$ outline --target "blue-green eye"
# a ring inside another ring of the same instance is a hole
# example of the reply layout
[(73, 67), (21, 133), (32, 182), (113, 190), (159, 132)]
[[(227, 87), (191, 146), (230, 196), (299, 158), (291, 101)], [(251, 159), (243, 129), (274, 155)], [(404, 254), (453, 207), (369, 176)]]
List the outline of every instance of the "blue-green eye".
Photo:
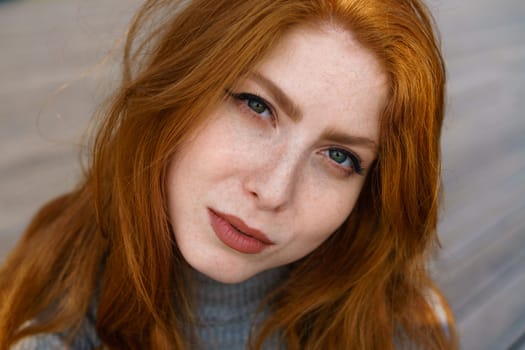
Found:
[(268, 107), (257, 99), (247, 99), (246, 102), (249, 108), (250, 108), (255, 112), (259, 114), (263, 114), (264, 112), (268, 111)]
[(336, 148), (330, 148), (325, 151), (325, 154), (333, 161), (346, 170), (350, 173), (354, 171), (359, 174), (362, 174), (363, 170), (359, 158), (352, 153), (348, 151), (342, 149)]
[(239, 101), (241, 101), (251, 110), (259, 116), (263, 117), (263, 119), (272, 118), (273, 114), (271, 109), (268, 103), (262, 98), (254, 94), (246, 93), (236, 93), (228, 92), (230, 96)]

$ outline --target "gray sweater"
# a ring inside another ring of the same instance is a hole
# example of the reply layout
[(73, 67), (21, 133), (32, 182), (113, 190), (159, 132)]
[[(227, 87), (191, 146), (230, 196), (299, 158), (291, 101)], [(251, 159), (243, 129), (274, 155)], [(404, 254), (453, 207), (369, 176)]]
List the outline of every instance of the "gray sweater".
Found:
[[(198, 319), (195, 328), (200, 340), (198, 344), (191, 344), (190, 350), (245, 350), (251, 329), (258, 326), (262, 318), (268, 315), (270, 309), (265, 307), (259, 317), (255, 317), (256, 310), (261, 302), (268, 293), (276, 288), (286, 277), (289, 269), (281, 267), (263, 272), (240, 284), (223, 284), (215, 281), (199, 273), (195, 273), (197, 300), (196, 314)], [(71, 349), (80, 350), (92, 350), (101, 344), (95, 330), (96, 310), (96, 303), (94, 303), (82, 323), (71, 344)], [(12, 348), (12, 350), (66, 350), (65, 334), (42, 334), (23, 339)], [(428, 297), (444, 329), (448, 334), (448, 327), (444, 310), (435, 294), (430, 293)], [(266, 341), (264, 348), (269, 350), (277, 348), (277, 336)]]
[[(255, 317), (258, 306), (269, 292), (275, 289), (286, 277), (288, 269), (282, 267), (263, 272), (239, 284), (221, 284), (195, 271), (197, 306), (196, 312), (197, 320), (196, 330), (199, 337), (199, 344), (192, 344), (190, 349), (215, 350), (245, 350), (251, 328), (257, 327), (264, 316), (268, 315), (270, 310), (266, 307), (259, 316)], [(80, 328), (73, 339), (71, 345), (71, 349), (86, 350), (93, 349), (102, 344), (95, 331), (96, 305), (94, 303), (84, 319)], [(23, 339), (10, 349), (16, 350), (64, 350), (68, 348), (65, 342), (65, 334), (57, 333), (55, 334), (41, 334)], [(277, 337), (268, 340), (265, 344), (265, 349), (275, 349), (277, 345)]]

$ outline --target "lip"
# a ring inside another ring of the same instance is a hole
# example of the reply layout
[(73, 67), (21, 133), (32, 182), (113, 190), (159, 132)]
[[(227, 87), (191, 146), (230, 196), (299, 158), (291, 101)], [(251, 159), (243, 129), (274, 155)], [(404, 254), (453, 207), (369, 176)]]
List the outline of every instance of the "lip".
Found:
[(232, 215), (222, 213), (208, 208), (208, 211), (211, 225), (215, 233), (220, 240), (229, 247), (242, 253), (255, 254), (274, 244), (264, 233), (247, 225), (242, 219)]

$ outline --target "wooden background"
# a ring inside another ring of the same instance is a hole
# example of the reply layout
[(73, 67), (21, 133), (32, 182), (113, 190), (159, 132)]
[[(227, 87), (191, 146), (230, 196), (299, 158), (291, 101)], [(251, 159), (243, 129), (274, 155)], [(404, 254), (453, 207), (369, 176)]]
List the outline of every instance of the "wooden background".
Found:
[[(445, 196), (440, 227), (443, 250), (432, 266), (436, 279), (450, 299), (457, 317), (463, 349), (525, 349), (525, 17), (525, 0), (429, 0), (440, 27), (449, 76), (447, 113), (442, 144)], [(80, 138), (95, 107), (108, 92), (115, 75), (114, 63), (98, 64), (120, 36), (137, 4), (137, 0), (44, 0), (0, 2), (0, 259), (4, 257), (16, 241), (34, 211), (49, 198), (72, 187), (80, 171), (78, 160)]]

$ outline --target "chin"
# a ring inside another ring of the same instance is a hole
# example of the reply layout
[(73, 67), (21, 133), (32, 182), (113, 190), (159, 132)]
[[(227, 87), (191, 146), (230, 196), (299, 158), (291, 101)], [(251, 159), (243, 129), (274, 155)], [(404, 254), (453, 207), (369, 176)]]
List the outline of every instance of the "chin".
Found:
[(243, 282), (265, 270), (253, 270), (249, 271), (233, 267), (220, 267), (216, 265), (211, 267), (208, 269), (196, 269), (200, 272), (210, 278), (218, 282), (226, 284), (235, 284)]
[(225, 274), (221, 274), (223, 275), (213, 276), (207, 276), (218, 282), (225, 284), (237, 284), (245, 281), (254, 275), (243, 275)]
[(215, 256), (210, 259), (210, 255), (198, 254), (184, 254), (185, 250), (181, 251), (183, 257), (191, 268), (208, 277), (209, 278), (221, 283), (228, 284), (233, 284), (240, 283), (254, 276), (265, 269), (255, 269), (255, 267), (250, 268), (249, 263), (250, 262), (227, 259), (223, 256)]

